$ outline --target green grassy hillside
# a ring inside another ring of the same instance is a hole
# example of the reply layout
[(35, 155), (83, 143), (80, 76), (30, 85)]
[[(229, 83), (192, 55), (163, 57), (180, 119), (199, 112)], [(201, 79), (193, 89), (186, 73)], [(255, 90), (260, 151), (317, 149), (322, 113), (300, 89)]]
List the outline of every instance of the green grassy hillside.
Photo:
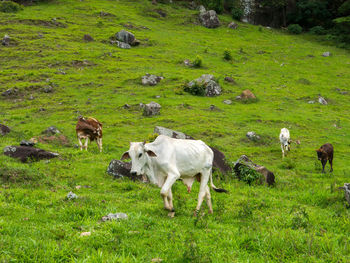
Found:
[[(237, 31), (226, 28), (232, 18), (220, 15), (223, 25), (216, 29), (206, 29), (196, 22), (197, 12), (171, 4), (154, 6), (148, 1), (90, 1), (57, 0), (45, 4), (28, 6), (16, 14), (0, 13), (0, 36), (8, 34), (12, 41), (10, 46), (0, 46), (0, 93), (12, 88), (18, 88), (18, 94), (11, 97), (0, 96), (0, 122), (12, 127), (12, 132), (0, 139), (0, 148), (37, 136), (49, 126), (54, 125), (70, 140), (66, 146), (56, 142), (38, 143), (38, 147), (60, 153), (60, 158), (25, 164), (0, 154), (0, 262), (149, 262), (156, 257), (168, 262), (350, 262), (350, 213), (342, 192), (336, 189), (350, 180), (349, 136), (350, 54), (308, 36), (292, 36), (279, 31), (240, 23)], [(223, 151), (231, 162), (244, 154), (273, 171), (277, 182), (275, 187), (249, 186), (230, 177), (225, 179), (214, 178), (214, 184), (229, 190), (228, 194), (212, 193), (214, 214), (208, 216), (205, 204), (198, 219), (192, 216), (198, 195), (198, 183), (190, 195), (180, 181), (173, 186), (176, 217), (168, 218), (157, 187), (128, 180), (114, 180), (105, 171), (111, 159), (119, 159), (131, 141), (142, 141), (148, 138), (156, 125), (182, 131)], [(99, 153), (96, 144), (90, 145), (88, 153), (76, 149), (75, 125), (78, 115), (93, 116), (104, 124), (103, 153)], [(208, 73), (218, 78), (224, 92), (219, 98), (198, 97), (182, 92), (183, 83)], [(321, 174), (321, 163), (317, 161), (315, 149), (328, 142), (335, 147), (334, 173)], [(133, 32), (142, 45), (128, 50), (111, 45), (108, 39), (122, 29)], [(300, 140), (300, 145), (293, 144), (291, 153), (282, 161), (278, 135), (282, 127), (290, 129), (292, 140)], [(160, 103), (162, 107), (160, 116), (144, 117), (136, 105), (152, 101)], [(141, 77), (146, 73), (158, 74), (165, 77), (156, 87), (141, 86)], [(259, 100), (253, 103), (243, 103), (234, 99), (245, 89), (251, 89)], [(129, 220), (117, 222), (101, 222), (101, 217), (114, 212), (128, 213)], [(197, 69), (184, 66), (182, 60), (194, 60), (197, 56), (202, 57), (203, 67)], [(244, 135), (252, 129), (262, 137), (262, 142), (249, 142)], [(80, 196), (74, 201), (65, 200), (69, 190)], [(231, 52), (233, 61), (224, 61), (223, 56), (225, 48)], [(234, 86), (223, 81), (225, 76), (232, 76), (237, 82)], [(328, 105), (317, 104), (319, 94), (327, 99)], [(96, 41), (84, 42), (83, 34), (90, 34)], [(53, 86), (53, 93), (42, 92), (46, 86)], [(326, 50), (332, 53), (332, 57), (321, 57)], [(81, 237), (80, 233), (90, 231), (92, 236)], [(232, 105), (223, 104), (224, 99), (232, 99)], [(100, 11), (109, 12), (112, 16), (100, 16)], [(167, 13), (163, 19), (156, 10)], [(208, 110), (214, 104), (220, 111)], [(125, 103), (136, 107), (123, 109)]]

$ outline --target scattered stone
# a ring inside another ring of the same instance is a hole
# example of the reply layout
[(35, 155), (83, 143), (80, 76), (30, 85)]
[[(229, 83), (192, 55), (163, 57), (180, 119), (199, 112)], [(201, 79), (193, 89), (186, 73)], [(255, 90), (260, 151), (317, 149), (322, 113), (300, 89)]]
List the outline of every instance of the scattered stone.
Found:
[(250, 99), (256, 99), (256, 96), (248, 89), (247, 89), (243, 91), (240, 96), (241, 98), (241, 99), (245, 100)]
[(43, 89), (42, 87), (42, 90), (44, 93), (49, 93), (53, 92), (54, 88), (52, 86), (48, 85), (49, 86), (45, 86)]
[(148, 73), (144, 76), (143, 76), (141, 81), (142, 85), (145, 85), (154, 86), (159, 83), (163, 78), (164, 80), (164, 77), (153, 75), (152, 75)]
[(231, 77), (226, 76), (224, 79), (225, 81), (231, 83), (235, 83), (235, 80)]
[(111, 16), (116, 16), (112, 14), (107, 12), (101, 11), (100, 11), (99, 15), (100, 17)]
[(242, 155), (234, 164), (234, 169), (235, 173), (239, 180), (241, 176), (239, 167), (243, 165), (258, 172), (262, 175), (258, 183), (263, 184), (265, 183), (270, 186), (275, 184), (275, 177), (273, 172), (269, 171), (266, 167), (253, 163), (246, 155)]
[(160, 258), (154, 258), (150, 261), (153, 262), (161, 262), (164, 260)]
[(216, 82), (214, 76), (210, 74), (203, 74), (202, 76), (188, 83), (187, 86), (190, 88), (194, 86), (195, 85), (204, 86), (205, 88), (205, 95), (209, 97), (211, 97), (221, 95), (222, 90), (221, 89), (220, 85)]
[(130, 174), (131, 166), (131, 162), (124, 162), (120, 160), (117, 160), (113, 159), (109, 164), (107, 171), (108, 174), (114, 177), (114, 179), (119, 179), (125, 177), (127, 177), (134, 181), (137, 180), (144, 182), (147, 182), (148, 180), (146, 176), (133, 176)]
[(155, 102), (151, 102), (147, 104), (145, 104), (143, 110), (144, 108), (143, 114), (144, 116), (148, 116), (159, 115), (160, 113), (161, 105)]
[(84, 41), (89, 42), (90, 42), (94, 41), (93, 37), (89, 34), (85, 34), (83, 38)]
[(123, 213), (114, 213), (116, 214), (111, 213), (106, 216), (103, 216), (101, 220), (104, 222), (106, 221), (113, 220), (124, 220), (128, 219), (128, 218), (127, 214)]
[(296, 140), (295, 143), (298, 145), (300, 145), (300, 140)]
[(253, 131), (248, 131), (250, 132), (247, 132), (246, 136), (249, 140), (254, 141), (258, 141), (260, 140), (260, 136), (258, 135)]
[(39, 143), (38, 142), (38, 140), (34, 137), (29, 140), (29, 141), (35, 144)]
[(4, 136), (10, 132), (11, 130), (8, 126), (1, 124), (0, 125), (0, 133), (3, 137)]
[(237, 97), (236, 95), (236, 100), (241, 100), (242, 98), (239, 94)]
[(165, 16), (166, 18), (167, 14), (164, 10), (160, 9), (156, 9), (158, 10), (155, 10), (160, 16), (164, 18)]
[(86, 236), (90, 236), (91, 234), (91, 232), (82, 232), (80, 235), (81, 237)]
[(344, 183), (344, 186), (339, 188), (344, 190), (345, 198), (349, 205), (350, 205), (350, 183)]
[(20, 146), (27, 146), (32, 147), (36, 144), (32, 141), (23, 140), (20, 142)]
[(200, 11), (199, 15), (199, 19), (202, 25), (208, 28), (216, 28), (220, 26), (220, 22), (217, 15), (215, 10), (212, 10), (206, 11), (204, 7), (202, 6), (200, 6), (199, 11)]
[(2, 40), (2, 45), (7, 46), (11, 45), (10, 44), (10, 41), (11, 39), (6, 33), (4, 37)]
[[(225, 155), (220, 151), (217, 149), (213, 147), (209, 146), (212, 150), (214, 154), (213, 167), (214, 167), (220, 170), (220, 172), (225, 174), (226, 173), (232, 171), (231, 166), (227, 164)], [(159, 126), (155, 126), (154, 133), (161, 135), (164, 135), (172, 138), (183, 139), (191, 139), (193, 140), (194, 138), (181, 132), (169, 129), (164, 127)]]
[(230, 100), (224, 100), (223, 102), (224, 104), (231, 105), (232, 103), (232, 101)]
[(35, 99), (33, 95), (31, 94), (28, 99), (30, 100), (34, 100)]
[(122, 30), (115, 34), (116, 39), (122, 42), (130, 45), (131, 46), (136, 46), (140, 44), (140, 42), (135, 38), (134, 34), (131, 33), (127, 31), (123, 30)]
[(228, 28), (233, 29), (237, 29), (238, 28), (238, 24), (234, 23), (236, 22), (231, 22), (230, 24), (229, 22)]
[(125, 49), (129, 49), (132, 47), (128, 44), (120, 41), (116, 41), (112, 40), (110, 42), (111, 44), (115, 44), (120, 48)]
[(44, 35), (42, 33), (38, 33), (38, 38), (44, 38)]
[(38, 136), (37, 139), (40, 143), (59, 144), (60, 145), (66, 146), (70, 145), (69, 139), (65, 136), (62, 134), (54, 135), (48, 135)]
[(8, 146), (4, 148), (4, 154), (11, 157), (15, 158), (19, 158), (22, 162), (26, 162), (31, 160), (36, 161), (44, 159), (49, 159), (54, 158), (59, 156), (57, 153), (49, 152), (42, 149), (34, 148), (35, 147), (21, 146)]
[(130, 109), (132, 107), (128, 104), (126, 104), (121, 107), (124, 109)]
[(79, 186), (78, 184), (75, 188), (78, 190), (81, 188), (80, 184)]
[(7, 97), (9, 97), (17, 95), (19, 91), (17, 88), (11, 88), (3, 92), (2, 93), (1, 95)]
[(161, 96), (160, 95), (156, 95), (155, 98), (160, 98)]
[(45, 130), (41, 133), (43, 134), (50, 135), (60, 134), (60, 132), (55, 126), (51, 126), (49, 127)]
[(210, 105), (209, 110), (212, 111), (221, 111), (219, 108), (214, 105)]
[(308, 104), (314, 104), (316, 102), (314, 100), (310, 100), (309, 102), (308, 100)]
[(71, 191), (67, 194), (67, 199), (70, 200), (77, 199), (78, 197), (76, 194)]
[(319, 103), (323, 105), (327, 105), (328, 103), (323, 97), (319, 96), (318, 101)]
[(183, 62), (185, 66), (192, 67), (193, 66), (193, 62), (192, 64), (191, 61), (188, 59), (185, 59)]
[(332, 55), (330, 52), (325, 52), (321, 55), (324, 57), (328, 57)]

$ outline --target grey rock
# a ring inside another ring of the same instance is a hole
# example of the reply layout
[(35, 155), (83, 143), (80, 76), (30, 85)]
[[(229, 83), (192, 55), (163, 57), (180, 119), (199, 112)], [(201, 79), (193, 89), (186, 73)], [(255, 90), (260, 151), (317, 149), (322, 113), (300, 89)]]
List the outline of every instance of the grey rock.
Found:
[(193, 80), (187, 84), (190, 87), (194, 86), (195, 84), (200, 85), (204, 85), (205, 87), (205, 95), (211, 97), (220, 95), (222, 91), (220, 86), (215, 80), (214, 76), (210, 74), (203, 74), (202, 76), (194, 80)]
[(260, 140), (260, 136), (255, 133), (254, 131), (250, 131), (248, 132), (247, 132), (246, 136), (249, 140), (256, 141)]
[(208, 28), (216, 28), (220, 26), (220, 22), (218, 17), (215, 11), (214, 10), (204, 11), (202, 10), (204, 9), (199, 9), (201, 10), (199, 14), (199, 19), (202, 25)]
[(51, 86), (50, 85), (43, 87), (42, 90), (44, 93), (49, 93), (53, 92), (54, 88)]
[(344, 183), (344, 187), (342, 187), (340, 188), (344, 190), (345, 198), (349, 205), (350, 205), (350, 183)]
[(189, 67), (193, 66), (193, 65), (190, 60), (187, 59), (186, 58), (183, 62), (185, 66), (189, 66)]
[(164, 77), (153, 75), (147, 73), (144, 77), (143, 75), (141, 82), (143, 86), (144, 85), (154, 86), (159, 83), (163, 78), (164, 80)]
[(120, 48), (125, 49), (129, 49), (132, 47), (128, 44), (120, 41), (115, 41), (111, 40), (111, 42), (110, 40), (111, 44), (115, 44)]
[(101, 220), (104, 222), (106, 221), (113, 220), (124, 220), (128, 219), (128, 218), (127, 214), (123, 213), (118, 213), (112, 214), (114, 213), (110, 213), (106, 216), (103, 216)]
[(327, 105), (328, 103), (323, 97), (319, 96), (318, 101), (319, 103), (323, 105)]
[(231, 22), (230, 24), (229, 22), (228, 28), (233, 29), (237, 29), (238, 28), (238, 24), (234, 23), (236, 22)]
[(131, 107), (129, 104), (125, 104), (121, 107), (124, 109), (130, 109)]
[(321, 55), (324, 57), (328, 57), (332, 55), (330, 52), (325, 52)]
[(204, 6), (202, 5), (201, 4), (198, 8), (199, 12), (202, 13), (206, 12), (206, 10)]
[(11, 45), (10, 44), (10, 41), (11, 39), (6, 33), (4, 37), (2, 40), (2, 45), (7, 46)]
[(231, 83), (235, 83), (235, 80), (231, 77), (226, 76), (224, 79), (225, 81)]
[(234, 164), (234, 169), (235, 173), (239, 180), (241, 179), (240, 168), (242, 165), (254, 170), (258, 172), (262, 175), (258, 181), (256, 182), (262, 184), (266, 183), (268, 186), (276, 184), (275, 183), (275, 177), (273, 172), (269, 171), (266, 167), (253, 163), (246, 155), (242, 155)]
[(131, 162), (124, 162), (120, 160), (117, 160), (113, 159), (110, 163), (107, 169), (107, 173), (112, 176), (115, 178), (113, 179), (118, 179), (122, 178), (127, 177), (134, 181), (138, 180), (144, 183), (147, 183), (148, 181), (147, 176), (142, 176), (144, 175), (138, 176), (134, 176), (130, 174), (131, 166)]
[(45, 130), (41, 133), (43, 134), (51, 135), (60, 134), (60, 132), (55, 126), (51, 126), (49, 127)]
[(159, 115), (160, 113), (161, 105), (155, 102), (151, 102), (149, 103), (144, 105), (144, 109), (143, 114), (145, 116), (150, 116)]
[(223, 103), (228, 105), (232, 104), (232, 101), (230, 100), (224, 100)]
[(307, 104), (314, 104), (316, 102), (312, 100), (311, 100), (307, 102), (309, 103)]
[(135, 38), (135, 37), (133, 33), (123, 30), (122, 30), (115, 34), (116, 39), (122, 42), (129, 44), (131, 46), (135, 46), (141, 43)]
[(236, 95), (236, 100), (241, 100), (242, 98), (239, 94), (237, 97)]
[(0, 125), (0, 135), (4, 136), (10, 132), (11, 130), (8, 126), (1, 124)]
[(77, 199), (78, 197), (76, 194), (71, 191), (67, 194), (67, 199), (70, 200)]
[(22, 140), (20, 143), (21, 146), (27, 146), (32, 147), (36, 144), (34, 142), (25, 140)]
[(17, 95), (19, 91), (17, 88), (11, 88), (1, 93), (2, 96), (9, 97)]
[(172, 138), (183, 139), (193, 139), (192, 137), (185, 134), (181, 132), (170, 129), (164, 127), (158, 126), (157, 125), (154, 129), (154, 133), (155, 133), (159, 135), (164, 135)]

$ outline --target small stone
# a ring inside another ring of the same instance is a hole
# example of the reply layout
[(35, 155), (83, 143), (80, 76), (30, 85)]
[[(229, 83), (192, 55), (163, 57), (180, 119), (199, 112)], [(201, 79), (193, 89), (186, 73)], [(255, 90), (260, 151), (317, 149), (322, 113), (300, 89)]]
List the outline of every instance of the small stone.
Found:
[(128, 44), (120, 41), (115, 41), (111, 40), (110, 42), (111, 44), (115, 44), (120, 48), (125, 49), (129, 49), (132, 47)]
[(128, 219), (128, 218), (127, 214), (123, 213), (114, 213), (116, 214), (111, 213), (106, 216), (103, 216), (101, 220), (104, 222), (110, 220), (124, 220)]
[(237, 97), (236, 95), (236, 100), (241, 100), (242, 99), (240, 95), (238, 95)]
[(185, 59), (183, 62), (185, 66), (192, 67), (193, 65), (189, 59)]
[(10, 41), (11, 39), (6, 33), (2, 41), (2, 45), (7, 46), (11, 45), (10, 44)]
[(80, 235), (81, 237), (86, 236), (90, 236), (91, 234), (91, 232), (82, 232)]
[(18, 94), (19, 90), (16, 88), (11, 88), (1, 93), (2, 96), (8, 97), (13, 96)]
[(142, 85), (145, 85), (154, 86), (156, 85), (163, 79), (165, 78), (161, 76), (158, 76), (147, 73), (146, 75), (142, 77), (141, 81)]
[(81, 188), (80, 184), (79, 186), (78, 184), (75, 188), (78, 190)]
[(296, 140), (295, 143), (298, 145), (300, 145), (300, 140)]
[(4, 136), (10, 132), (11, 130), (8, 126), (1, 124), (0, 125), (0, 133), (3, 137)]
[(244, 90), (241, 94), (240, 97), (245, 100), (248, 99), (256, 99), (256, 96), (248, 89)]
[(309, 103), (307, 104), (314, 104), (316, 102), (312, 100), (311, 100), (307, 102)]
[(155, 102), (151, 102), (149, 103), (145, 105), (144, 104), (144, 108), (143, 115), (146, 116), (150, 116), (159, 115), (160, 113), (161, 105)]
[(22, 140), (20, 143), (21, 146), (27, 146), (32, 147), (36, 144), (34, 142), (25, 140)]
[(60, 134), (60, 132), (55, 126), (51, 126), (49, 127), (45, 130), (41, 133), (43, 134), (51, 135)]
[(318, 101), (319, 103), (323, 105), (327, 105), (328, 103), (323, 97), (319, 96)]
[(232, 101), (230, 100), (224, 100), (223, 103), (228, 105), (232, 104)]
[(77, 199), (78, 197), (75, 193), (71, 192), (70, 191), (67, 195), (67, 198), (68, 200)]
[(44, 93), (49, 93), (53, 92), (53, 87), (49, 85), (47, 87), (46, 85), (43, 89), (42, 87), (42, 90)]
[(89, 34), (85, 34), (83, 38), (85, 40), (83, 41), (90, 42), (94, 41), (93, 37)]
[(161, 262), (164, 260), (160, 258), (154, 258), (150, 261), (153, 262)]
[(126, 104), (121, 107), (124, 109), (130, 109), (132, 107), (128, 104)]
[(332, 55), (330, 52), (325, 52), (321, 55), (324, 57), (328, 57)]
[(235, 80), (231, 77), (226, 76), (224, 79), (225, 81), (231, 83), (235, 83)]
[(249, 131), (248, 133), (247, 131), (246, 137), (249, 139), (253, 141), (257, 141), (260, 140), (260, 136), (259, 136), (253, 131)]
[(230, 24), (229, 22), (228, 28), (233, 29), (237, 29), (238, 28), (238, 24), (234, 23), (236, 22), (231, 22)]

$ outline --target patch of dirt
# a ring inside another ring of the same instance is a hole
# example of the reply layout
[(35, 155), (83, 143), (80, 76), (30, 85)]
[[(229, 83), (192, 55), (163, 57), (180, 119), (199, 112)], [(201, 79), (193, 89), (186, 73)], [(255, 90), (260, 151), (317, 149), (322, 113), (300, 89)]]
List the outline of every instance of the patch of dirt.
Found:
[(56, 144), (64, 146), (69, 146), (70, 144), (70, 143), (69, 139), (65, 136), (61, 134), (59, 135), (55, 135), (47, 136), (44, 135), (42, 136), (32, 138), (35, 139), (39, 142), (42, 143), (52, 144)]
[(141, 26), (135, 25), (130, 22), (124, 24), (122, 23), (119, 24), (126, 28), (130, 30), (132, 29), (133, 30), (140, 30), (145, 29), (143, 30), (148, 30), (150, 29), (145, 26)]
[(86, 60), (74, 60), (73, 59), (72, 64), (75, 67), (79, 67), (92, 66), (96, 65), (96, 64), (90, 61)]
[(49, 21), (37, 19), (22, 19), (18, 20), (15, 20), (11, 22), (16, 22), (28, 25), (42, 26), (49, 27), (56, 27), (67, 28), (67, 25), (63, 23), (58, 21), (55, 19), (53, 19)]

